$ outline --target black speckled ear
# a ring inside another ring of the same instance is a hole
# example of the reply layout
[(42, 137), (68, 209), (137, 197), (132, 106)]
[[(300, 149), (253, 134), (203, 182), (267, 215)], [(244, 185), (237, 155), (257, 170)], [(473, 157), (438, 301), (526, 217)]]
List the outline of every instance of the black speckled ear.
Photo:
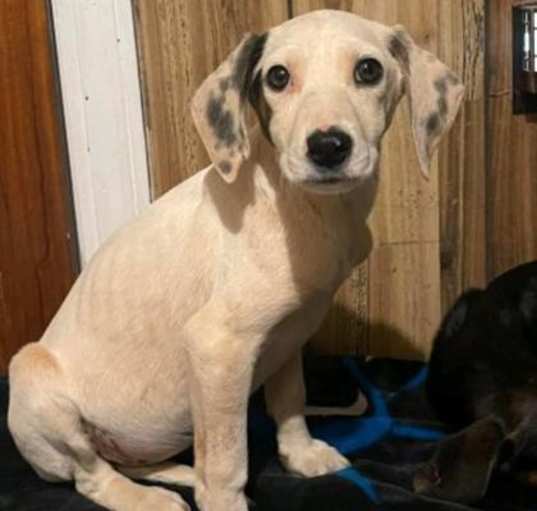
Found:
[(196, 127), (214, 165), (224, 179), (230, 183), (234, 180), (242, 163), (249, 157), (250, 149), (245, 118), (245, 109), (249, 96), (249, 90), (254, 79), (254, 70), (262, 55), (267, 35), (253, 35), (249, 34), (244, 37), (237, 47), (219, 67), (206, 79), (195, 93), (191, 106), (191, 110)]
[(464, 87), (458, 77), (444, 64), (433, 55), (417, 46), (402, 26), (395, 26), (388, 40), (388, 49), (393, 57), (398, 61), (405, 79), (405, 88), (409, 101), (412, 120), (412, 126), (421, 170), (424, 177), (428, 178), (431, 159), (441, 138), (450, 128), (459, 109), (464, 93)]

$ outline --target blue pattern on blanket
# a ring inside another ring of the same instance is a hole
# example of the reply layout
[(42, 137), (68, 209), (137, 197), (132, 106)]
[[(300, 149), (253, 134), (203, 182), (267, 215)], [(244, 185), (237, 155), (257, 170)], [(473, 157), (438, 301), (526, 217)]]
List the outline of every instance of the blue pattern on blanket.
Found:
[[(370, 412), (366, 418), (345, 419), (335, 419), (329, 423), (325, 423), (313, 428), (313, 434), (329, 443), (347, 456), (358, 453), (380, 441), (386, 436), (390, 435), (427, 441), (436, 441), (443, 437), (445, 433), (437, 429), (405, 425), (392, 417), (389, 411), (386, 399), (381, 390), (374, 385), (360, 369), (355, 358), (344, 358), (344, 365), (353, 377), (358, 389), (362, 390), (366, 395), (369, 401)], [(426, 377), (426, 369), (422, 368), (415, 376), (389, 399), (395, 399), (400, 393), (410, 391), (416, 388), (424, 382)]]
[[(381, 390), (374, 385), (360, 369), (355, 358), (345, 358), (343, 362), (345, 367), (351, 374), (357, 386), (368, 398), (370, 410), (368, 418), (338, 419), (311, 428), (313, 435), (324, 440), (347, 456), (356, 454), (380, 441), (388, 435), (405, 438), (428, 441), (437, 441), (445, 435), (441, 430), (435, 429), (405, 425), (391, 416), (384, 396)], [(372, 502), (379, 503), (380, 499), (373, 482), (364, 476), (354, 467), (337, 472), (337, 475), (353, 482), (361, 489)], [(395, 398), (401, 392), (407, 392), (415, 389), (425, 382), (427, 372), (426, 368), (421, 368), (391, 399)]]

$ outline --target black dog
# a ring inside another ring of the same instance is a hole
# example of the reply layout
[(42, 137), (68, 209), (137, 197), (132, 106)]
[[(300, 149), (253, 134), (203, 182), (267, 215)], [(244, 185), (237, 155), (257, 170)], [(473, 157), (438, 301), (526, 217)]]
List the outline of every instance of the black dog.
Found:
[(463, 502), (475, 502), (485, 494), (492, 471), (496, 468), (508, 471), (529, 484), (537, 484), (537, 261), (514, 268), (493, 280), (485, 290), (472, 289), (462, 295), (447, 315), (435, 339), (427, 385), (428, 396), (440, 418), (462, 430), (440, 443), (432, 460), (417, 473), (414, 482), (416, 491), (440, 498)]

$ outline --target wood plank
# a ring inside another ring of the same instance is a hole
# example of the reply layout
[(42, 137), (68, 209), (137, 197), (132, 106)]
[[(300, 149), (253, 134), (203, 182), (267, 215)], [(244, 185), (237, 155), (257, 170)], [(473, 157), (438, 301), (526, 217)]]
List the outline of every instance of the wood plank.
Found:
[(490, 2), (488, 13), (487, 46), (489, 77), (487, 91), (487, 112), (488, 116), (486, 201), (487, 213), (487, 270), (489, 279), (517, 264), (537, 258), (537, 205), (535, 199), (537, 195), (537, 174), (534, 169), (537, 158), (537, 125), (535, 117), (512, 116), (512, 83), (511, 79), (512, 59), (511, 16), (512, 5), (520, 3), (512, 0), (494, 0)]
[[(438, 257), (439, 223), (438, 160), (432, 160), (429, 181), (423, 179), (420, 172), (411, 129), (407, 99), (403, 98), (384, 141), (383, 149), (379, 195), (371, 221), (375, 242), (375, 247), (369, 259), (369, 281), (368, 290), (370, 334), (366, 351), (369, 355), (417, 359), (423, 359), (429, 354), (431, 337), (440, 316), (439, 296), (440, 284)], [(402, 2), (393, 0), (386, 2), (361, 2), (366, 9), (363, 15), (388, 25), (402, 24), (418, 45), (436, 54), (438, 49), (437, 14), (437, 2), (430, 0), (426, 2), (418, 1)]]
[(260, 33), (288, 18), (287, 0), (260, 2), (256, 0), (235, 1), (223, 0), (203, 0), (196, 2), (185, 0), (135, 0), (134, 4), (143, 90), (146, 126), (153, 197), (157, 197), (182, 180), (188, 177), (208, 164), (207, 156), (194, 128), (189, 109), (189, 101), (199, 84), (225, 57), (239, 41), (243, 34), (250, 31)]
[(0, 166), (0, 373), (5, 373), (10, 357), (25, 343), (38, 339), (73, 283), (76, 273), (75, 240), (68, 186), (66, 150), (62, 130), (59, 95), (55, 75), (47, 5), (44, 0), (0, 0), (0, 127), (0, 152), (2, 159)]
[(374, 356), (421, 360), (427, 358), (431, 349), (431, 341), (438, 326), (441, 311), (438, 281), (439, 255), (439, 242), (410, 244), (388, 244), (378, 247), (370, 259), (369, 300), (369, 325), (370, 335), (367, 351), (369, 355)]
[(367, 355), (369, 332), (368, 303), (368, 274), (369, 268), (367, 260), (354, 270), (352, 274), (336, 293), (334, 303), (320, 329), (314, 336), (311, 343), (316, 352), (328, 354), (356, 354)]
[(465, 288), (485, 285), (486, 279), (485, 157), (485, 105), (484, 82), (485, 8), (484, 0), (457, 2), (442, 0), (439, 5), (439, 22), (443, 28), (439, 32), (438, 56), (462, 77), (466, 88), (465, 96), (459, 117), (439, 151), (440, 231), (441, 296), (443, 313), (452, 304)]

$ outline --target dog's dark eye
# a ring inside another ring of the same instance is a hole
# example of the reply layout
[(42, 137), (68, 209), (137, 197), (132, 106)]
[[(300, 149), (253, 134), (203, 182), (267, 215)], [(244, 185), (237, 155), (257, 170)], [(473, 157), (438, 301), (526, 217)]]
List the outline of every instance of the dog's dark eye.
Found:
[(267, 83), (273, 90), (280, 91), (284, 89), (287, 85), (289, 81), (290, 77), (288, 70), (284, 66), (280, 65), (275, 65), (269, 69), (266, 79)]
[(354, 78), (357, 83), (364, 83), (370, 85), (378, 83), (381, 79), (383, 75), (383, 68), (381, 64), (376, 59), (370, 58), (365, 58), (359, 61), (356, 66), (354, 72)]

